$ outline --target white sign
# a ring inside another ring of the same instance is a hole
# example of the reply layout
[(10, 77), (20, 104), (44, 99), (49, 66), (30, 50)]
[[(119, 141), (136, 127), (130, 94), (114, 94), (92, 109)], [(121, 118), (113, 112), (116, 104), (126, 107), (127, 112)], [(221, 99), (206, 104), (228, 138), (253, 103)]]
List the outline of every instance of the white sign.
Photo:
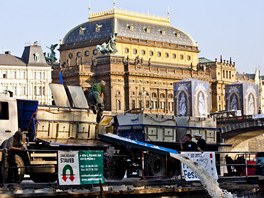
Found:
[(78, 152), (79, 151), (58, 151), (58, 176), (59, 184), (62, 185), (80, 185), (79, 163)]
[(92, 150), (88, 151), (84, 150), (85, 151), (58, 151), (58, 180), (60, 185), (78, 185), (95, 184), (104, 183), (103, 168), (103, 158), (104, 152), (101, 150)]
[[(213, 152), (182, 152), (180, 153), (184, 155), (187, 157), (191, 160), (195, 162), (207, 172), (208, 172), (210, 176), (217, 180), (218, 178), (218, 176), (216, 168), (215, 157), (215, 153)], [(182, 163), (181, 162), (182, 168), (182, 172), (184, 176), (186, 181), (198, 181), (200, 180), (190, 168), (186, 164)]]

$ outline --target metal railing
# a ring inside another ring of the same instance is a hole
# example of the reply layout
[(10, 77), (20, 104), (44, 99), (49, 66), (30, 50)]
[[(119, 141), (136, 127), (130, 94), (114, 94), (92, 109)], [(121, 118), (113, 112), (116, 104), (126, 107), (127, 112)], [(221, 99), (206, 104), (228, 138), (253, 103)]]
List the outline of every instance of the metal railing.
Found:
[(216, 156), (216, 166), (218, 171), (218, 175), (221, 176), (243, 176), (247, 177), (250, 175), (255, 175), (256, 173), (256, 166), (257, 168), (256, 157), (258, 152), (253, 152), (233, 151), (217, 151), (215, 152)]

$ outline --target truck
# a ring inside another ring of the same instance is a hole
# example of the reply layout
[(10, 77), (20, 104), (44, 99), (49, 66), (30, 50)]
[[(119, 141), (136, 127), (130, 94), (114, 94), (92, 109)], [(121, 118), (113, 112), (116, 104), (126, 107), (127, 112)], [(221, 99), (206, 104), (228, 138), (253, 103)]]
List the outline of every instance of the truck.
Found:
[[(29, 175), (31, 180), (35, 182), (53, 182), (57, 180), (58, 176), (58, 151), (63, 150), (104, 150), (104, 177), (107, 179), (122, 179), (126, 173), (129, 176), (137, 176), (145, 178), (170, 177), (180, 173), (180, 163), (176, 160), (169, 157), (165, 152), (157, 150), (156, 147), (164, 147), (175, 150), (179, 150), (179, 143), (186, 133), (201, 133), (206, 140), (214, 146), (217, 142), (217, 132), (214, 120), (209, 118), (205, 119), (187, 117), (178, 118), (172, 115), (164, 115), (148, 114), (141, 111), (127, 112), (116, 115), (111, 114), (111, 112), (105, 112), (103, 117), (99, 124), (96, 123), (96, 116), (90, 111), (81, 88), (73, 86), (54, 85), (51, 89), (53, 93), (55, 104), (50, 106), (38, 105), (38, 101), (17, 99), (12, 97), (0, 97), (0, 143), (14, 134), (17, 130), (21, 130), (23, 135), (23, 139), (26, 145), (26, 150), (16, 153), (15, 159), (17, 164), (19, 179), (17, 182), (21, 182), (25, 175)], [(7, 160), (7, 151), (2, 149), (0, 152), (0, 158), (2, 182), (6, 182), (8, 169)], [(28, 139), (32, 132), (29, 127), (33, 114), (37, 114), (38, 123), (36, 127), (36, 137), (33, 141)], [(144, 147), (140, 146), (142, 142), (155, 146)], [(128, 140), (133, 140), (134, 144), (129, 144)], [(110, 136), (106, 134), (114, 134)]]

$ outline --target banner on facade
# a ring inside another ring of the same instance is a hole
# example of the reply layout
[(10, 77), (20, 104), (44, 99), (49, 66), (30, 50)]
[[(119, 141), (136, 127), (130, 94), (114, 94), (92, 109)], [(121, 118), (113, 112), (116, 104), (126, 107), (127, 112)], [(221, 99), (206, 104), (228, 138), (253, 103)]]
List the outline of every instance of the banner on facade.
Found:
[[(180, 152), (187, 157), (191, 160), (198, 164), (198, 166), (202, 168), (211, 176), (215, 179), (217, 180), (218, 178), (218, 176), (216, 168), (215, 157), (215, 153), (213, 152)], [(182, 173), (185, 178), (186, 181), (199, 181), (199, 179), (193, 171), (188, 166), (188, 164), (181, 163), (182, 169)]]
[(104, 183), (103, 170), (103, 151), (95, 150), (97, 151), (58, 151), (58, 177), (59, 185), (76, 185), (93, 184)]

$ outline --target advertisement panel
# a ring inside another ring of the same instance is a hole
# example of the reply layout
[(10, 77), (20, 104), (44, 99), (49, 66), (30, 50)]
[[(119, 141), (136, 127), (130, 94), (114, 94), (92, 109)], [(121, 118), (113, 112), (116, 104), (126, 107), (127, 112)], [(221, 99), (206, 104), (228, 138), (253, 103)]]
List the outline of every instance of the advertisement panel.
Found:
[(103, 151), (99, 150), (93, 151), (58, 151), (58, 177), (59, 185), (74, 185), (95, 184), (104, 183), (103, 170)]
[[(217, 180), (218, 178), (218, 176), (216, 168), (215, 157), (215, 153), (213, 152), (180, 152), (187, 157), (191, 160), (196, 163), (202, 168), (212, 177)], [(194, 172), (194, 171), (189, 168), (188, 165), (188, 164), (181, 163), (182, 169), (182, 173), (186, 181), (198, 181), (200, 180)]]

